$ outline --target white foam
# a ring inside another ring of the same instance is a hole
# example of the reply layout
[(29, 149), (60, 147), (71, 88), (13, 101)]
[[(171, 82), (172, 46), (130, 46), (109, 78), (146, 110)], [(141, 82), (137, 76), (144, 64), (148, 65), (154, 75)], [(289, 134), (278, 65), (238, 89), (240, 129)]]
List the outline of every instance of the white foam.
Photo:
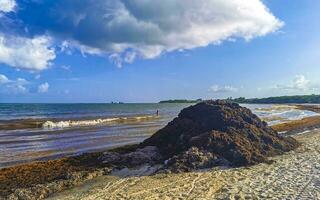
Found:
[(245, 105), (249, 108), (256, 114), (261, 118), (266, 120), (265, 121), (270, 125), (274, 125), (284, 123), (290, 121), (296, 120), (300, 120), (307, 117), (317, 116), (320, 114), (311, 111), (298, 109), (296, 106), (292, 105), (281, 105), (273, 104), (267, 105), (255, 104), (253, 105)]
[(107, 123), (119, 121), (119, 122), (126, 121), (136, 121), (145, 120), (153, 118), (157, 118), (157, 116), (153, 116), (151, 115), (149, 116), (145, 116), (127, 117), (107, 118), (102, 119), (84, 120), (73, 121), (71, 120), (55, 122), (51, 121), (47, 121), (44, 123), (42, 125), (43, 128), (47, 128), (51, 129), (56, 128), (66, 128), (70, 127), (89, 126), (94, 126)]
[(311, 129), (300, 132), (295, 134), (296, 135), (301, 135), (309, 133), (316, 131), (319, 131), (319, 128), (313, 128), (315, 129)]

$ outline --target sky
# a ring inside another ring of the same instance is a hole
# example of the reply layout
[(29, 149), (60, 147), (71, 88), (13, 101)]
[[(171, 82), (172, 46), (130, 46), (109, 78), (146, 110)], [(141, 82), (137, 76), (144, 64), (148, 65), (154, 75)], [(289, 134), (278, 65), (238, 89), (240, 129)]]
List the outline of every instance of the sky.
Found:
[(264, 97), (284, 95), (320, 94), (320, 1), (312, 0), (163, 0), (84, 0), (80, 1), (66, 0), (0, 0), (0, 102), (41, 103), (76, 103), (121, 101), (126, 102), (156, 102), (167, 99), (201, 99), (236, 97)]

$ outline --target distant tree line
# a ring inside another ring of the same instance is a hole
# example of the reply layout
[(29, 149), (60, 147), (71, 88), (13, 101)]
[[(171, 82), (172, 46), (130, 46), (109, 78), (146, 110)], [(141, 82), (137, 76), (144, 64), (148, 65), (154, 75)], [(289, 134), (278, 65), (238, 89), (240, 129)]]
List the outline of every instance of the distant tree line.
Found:
[(202, 101), (202, 99), (193, 100), (181, 99), (175, 99), (173, 100), (166, 100), (158, 102), (160, 103), (197, 103)]
[[(246, 99), (245, 97), (235, 98), (229, 97), (231, 98), (226, 99), (226, 100), (238, 103), (257, 104), (286, 104), (293, 103), (297, 104), (302, 103), (309, 103), (320, 104), (320, 95), (317, 95), (313, 94), (311, 95), (305, 95), (285, 96), (272, 97), (264, 98), (252, 98)], [(202, 99), (193, 100), (181, 99), (174, 99), (172, 100), (166, 100), (158, 102), (160, 103), (197, 103), (203, 101)]]
[(253, 98), (247, 99), (243, 97), (232, 99), (233, 98), (228, 98), (228, 100), (238, 103), (257, 104), (277, 104), (300, 103), (313, 103), (317, 104), (320, 103), (320, 95), (317, 95), (313, 94), (311, 95), (305, 95), (285, 96), (272, 97), (264, 98)]

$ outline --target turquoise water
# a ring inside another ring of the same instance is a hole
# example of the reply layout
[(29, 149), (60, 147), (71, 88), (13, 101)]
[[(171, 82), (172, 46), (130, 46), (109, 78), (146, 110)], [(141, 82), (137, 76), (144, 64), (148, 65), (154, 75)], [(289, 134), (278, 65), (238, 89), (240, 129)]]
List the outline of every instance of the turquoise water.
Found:
[[(0, 104), (0, 167), (3, 167), (35, 160), (40, 160), (56, 158), (68, 155), (74, 155), (86, 152), (97, 151), (118, 146), (140, 142), (164, 126), (175, 117), (182, 109), (192, 104)], [(315, 115), (318, 114), (308, 111), (297, 110), (291, 106), (263, 105), (242, 105), (251, 109), (252, 111), (271, 125), (287, 121)]]

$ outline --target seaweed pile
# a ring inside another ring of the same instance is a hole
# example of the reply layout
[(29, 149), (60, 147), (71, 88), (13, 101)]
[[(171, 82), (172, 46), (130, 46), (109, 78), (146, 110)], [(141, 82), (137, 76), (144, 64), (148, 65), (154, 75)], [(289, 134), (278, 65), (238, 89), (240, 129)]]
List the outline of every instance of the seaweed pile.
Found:
[(189, 171), (217, 166), (227, 165), (234, 167), (247, 166), (263, 162), (269, 162), (268, 157), (282, 154), (298, 147), (299, 143), (291, 137), (285, 137), (281, 136), (274, 130), (267, 125), (267, 123), (262, 121), (248, 109), (241, 106), (235, 103), (219, 100), (212, 100), (202, 102), (190, 107), (183, 109), (178, 116), (165, 127), (141, 143), (138, 147), (143, 148), (150, 146), (156, 146), (165, 162), (165, 168), (174, 172)]

